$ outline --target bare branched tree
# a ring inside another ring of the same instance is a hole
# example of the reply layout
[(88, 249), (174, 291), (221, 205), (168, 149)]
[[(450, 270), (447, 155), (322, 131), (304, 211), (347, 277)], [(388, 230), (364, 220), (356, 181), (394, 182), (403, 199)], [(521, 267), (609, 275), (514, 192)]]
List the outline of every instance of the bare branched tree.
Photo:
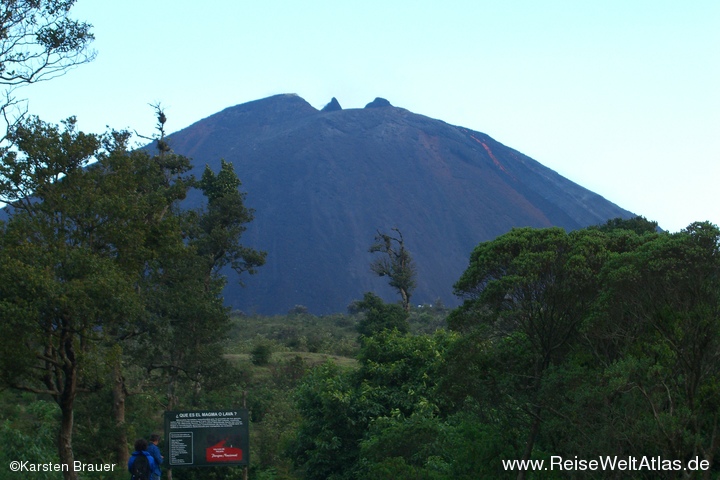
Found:
[(397, 290), (401, 297), (403, 309), (409, 311), (411, 294), (416, 285), (415, 278), (416, 272), (414, 264), (409, 252), (405, 247), (403, 235), (399, 229), (395, 227), (391, 229), (397, 236), (389, 235), (378, 231), (374, 243), (368, 250), (372, 253), (379, 252), (385, 254), (371, 263), (371, 270), (379, 276), (387, 276), (389, 280), (389, 285)]
[(15, 96), (16, 89), (22, 86), (54, 78), (64, 74), (70, 69), (93, 60), (97, 54), (89, 48), (94, 38), (91, 32), (92, 25), (70, 18), (70, 10), (77, 0), (0, 0), (0, 85), (4, 85), (3, 98), (0, 102), (0, 113), (8, 129), (17, 124), (24, 116), (27, 110), (24, 102)]

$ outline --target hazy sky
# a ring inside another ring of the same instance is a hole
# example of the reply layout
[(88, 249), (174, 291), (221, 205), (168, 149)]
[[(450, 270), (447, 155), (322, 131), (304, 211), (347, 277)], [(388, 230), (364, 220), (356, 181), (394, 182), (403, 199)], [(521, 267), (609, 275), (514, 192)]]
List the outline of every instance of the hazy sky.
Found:
[(17, 94), (30, 99), (30, 111), (53, 123), (75, 114), (83, 130), (101, 132), (107, 125), (152, 134), (155, 121), (150, 103), (161, 103), (166, 109), (168, 131), (176, 131), (229, 106), (280, 93), (296, 93), (319, 109), (335, 96), (344, 108), (360, 108), (378, 96), (410, 111), (483, 132), (621, 206), (676, 231), (699, 219), (720, 223), (720, 2), (716, 0), (492, 1), (352, 1), (134, 0), (115, 1), (78, 0), (73, 16), (94, 24), (96, 60), (52, 81), (28, 87)]

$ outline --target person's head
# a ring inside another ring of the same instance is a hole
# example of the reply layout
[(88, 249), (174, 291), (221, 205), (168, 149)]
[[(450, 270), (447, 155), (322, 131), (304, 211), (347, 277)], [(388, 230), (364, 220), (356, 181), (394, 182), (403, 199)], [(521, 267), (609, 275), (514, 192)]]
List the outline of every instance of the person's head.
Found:
[(157, 434), (151, 434), (149, 437), (149, 442), (157, 445), (160, 439), (160, 436)]
[(135, 451), (144, 451), (147, 449), (148, 443), (145, 439), (141, 438), (141, 439), (136, 440), (135, 445), (134, 444)]

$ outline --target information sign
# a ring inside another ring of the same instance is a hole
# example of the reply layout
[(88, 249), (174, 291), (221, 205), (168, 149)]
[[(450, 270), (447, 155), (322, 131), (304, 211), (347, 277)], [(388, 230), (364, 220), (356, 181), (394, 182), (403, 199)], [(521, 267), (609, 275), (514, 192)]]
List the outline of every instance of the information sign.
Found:
[(216, 411), (171, 411), (165, 412), (165, 436), (167, 443), (167, 463), (170, 468), (180, 467), (249, 465), (249, 442), (248, 415), (247, 410), (239, 409)]

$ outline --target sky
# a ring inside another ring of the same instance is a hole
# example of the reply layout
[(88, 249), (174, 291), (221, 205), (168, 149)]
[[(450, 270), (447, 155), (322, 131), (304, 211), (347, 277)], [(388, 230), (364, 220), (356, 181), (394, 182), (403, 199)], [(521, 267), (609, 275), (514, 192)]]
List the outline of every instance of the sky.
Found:
[(15, 96), (27, 98), (30, 113), (55, 124), (74, 114), (82, 130), (98, 133), (110, 128), (135, 130), (146, 136), (154, 133), (155, 118), (151, 104), (161, 104), (168, 118), (166, 131), (178, 131), (225, 108), (280, 93), (296, 93), (319, 110), (335, 96), (344, 108), (361, 108), (376, 97), (386, 98), (395, 106), (485, 133), (626, 209), (659, 223), (660, 227), (675, 233), (696, 220), (720, 224), (720, 4), (717, 0), (611, 0), (403, 1), (352, 1), (138, 0), (111, 1), (78, 0), (72, 15), (93, 25), (95, 60), (53, 80), (22, 88)]

